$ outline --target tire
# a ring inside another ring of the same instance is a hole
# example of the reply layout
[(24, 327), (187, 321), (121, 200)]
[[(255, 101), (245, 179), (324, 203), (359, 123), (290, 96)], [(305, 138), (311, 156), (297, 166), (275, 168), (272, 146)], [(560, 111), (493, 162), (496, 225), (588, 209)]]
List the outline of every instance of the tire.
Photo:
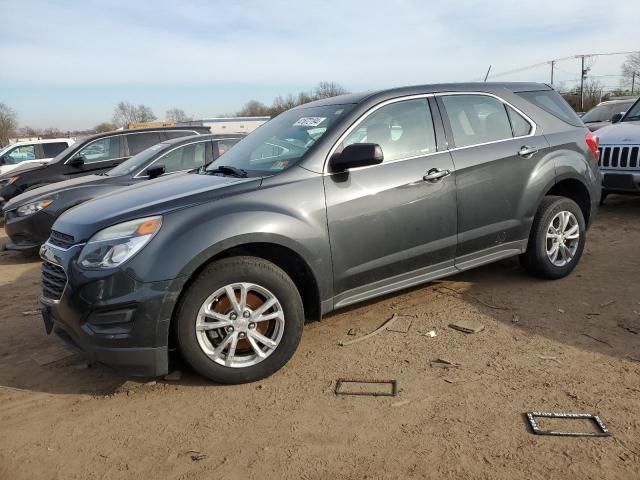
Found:
[[(205, 377), (215, 382), (225, 384), (239, 384), (255, 381), (269, 376), (284, 366), (296, 350), (301, 339), (304, 322), (304, 311), (301, 297), (295, 284), (284, 271), (272, 263), (256, 257), (240, 256), (219, 260), (207, 266), (190, 285), (180, 301), (174, 318), (178, 347), (184, 359), (192, 368)], [(242, 297), (241, 290), (245, 288), (246, 308), (240, 310), (245, 314), (240, 318), (237, 308), (223, 290), (228, 286), (232, 286), (236, 304), (240, 304)], [(276, 303), (259, 316), (258, 308), (273, 297)], [(257, 338), (258, 333), (264, 339), (278, 344), (272, 348)], [(216, 355), (216, 349), (227, 341), (231, 342)], [(205, 315), (205, 304), (216, 317)], [(271, 320), (261, 321), (262, 315), (276, 317)], [(255, 348), (260, 348), (266, 358), (260, 358)], [(211, 328), (225, 323), (232, 323), (222, 328)], [(234, 344), (234, 356), (229, 354)], [(248, 311), (251, 317), (243, 318)], [(198, 321), (200, 332), (195, 328)], [(232, 320), (234, 312), (237, 318)], [(230, 327), (233, 333), (227, 333)]]
[[(537, 276), (549, 279), (557, 279), (565, 277), (575, 268), (583, 252), (586, 238), (586, 230), (584, 218), (581, 209), (573, 200), (563, 197), (549, 196), (543, 199), (534, 218), (526, 252), (520, 256), (521, 263), (525, 269)], [(547, 238), (547, 234), (556, 235), (551, 229), (553, 223), (558, 226), (562, 220), (560, 212), (569, 212), (564, 216), (570, 219), (565, 233), (577, 225), (579, 238), (575, 239), (563, 238), (557, 239), (558, 250), (556, 262), (553, 262), (547, 249), (553, 250), (555, 240)], [(561, 258), (563, 254), (570, 259), (563, 265)], [(567, 249), (561, 248), (563, 243)], [(564, 252), (573, 253), (565, 255)]]

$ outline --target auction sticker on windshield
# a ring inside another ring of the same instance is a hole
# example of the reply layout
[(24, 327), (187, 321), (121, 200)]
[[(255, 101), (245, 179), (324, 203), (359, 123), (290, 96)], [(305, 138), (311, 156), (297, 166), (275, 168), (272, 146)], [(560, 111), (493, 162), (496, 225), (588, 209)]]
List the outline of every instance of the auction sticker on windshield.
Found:
[(320, 125), (325, 119), (326, 121), (326, 117), (303, 117), (299, 119), (292, 125), (295, 126), (316, 127)]

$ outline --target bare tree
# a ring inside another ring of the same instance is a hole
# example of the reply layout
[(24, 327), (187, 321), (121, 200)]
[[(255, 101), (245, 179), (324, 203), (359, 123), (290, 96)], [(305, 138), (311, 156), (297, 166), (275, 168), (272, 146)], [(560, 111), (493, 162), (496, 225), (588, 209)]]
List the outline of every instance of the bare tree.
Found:
[(348, 93), (346, 89), (337, 83), (332, 81), (327, 82), (323, 81), (318, 84), (315, 90), (315, 99), (321, 99), (328, 98), (341, 95)]
[(266, 115), (274, 117), (285, 111), (297, 106), (316, 100), (327, 98), (347, 93), (349, 92), (343, 87), (335, 82), (320, 82), (313, 91), (301, 91), (297, 95), (289, 94), (285, 97), (279, 96), (275, 98), (271, 106), (267, 106), (259, 101), (253, 100), (249, 101), (245, 105), (236, 115), (251, 116)]
[(622, 74), (623, 78), (622, 82), (623, 86), (630, 90), (632, 83), (633, 78), (635, 75), (635, 89), (639, 89), (640, 79), (640, 52), (636, 52), (628, 56), (622, 66)]
[(127, 102), (121, 102), (114, 108), (113, 122), (118, 126), (123, 127), (131, 123), (140, 123), (153, 121), (157, 119), (150, 107), (141, 104), (137, 106)]
[[(603, 85), (599, 81), (591, 79), (587, 79), (584, 84), (583, 90), (584, 100), (584, 111), (587, 111), (601, 102), (605, 94)], [(567, 89), (560, 86), (559, 91), (566, 101), (577, 111), (580, 109), (580, 98), (581, 100), (579, 86), (575, 86), (571, 89)]]
[(96, 133), (102, 133), (112, 131), (117, 129), (117, 125), (113, 123), (109, 122), (102, 122), (94, 127), (95, 134)]
[(17, 116), (14, 110), (13, 110), (4, 103), (0, 103), (0, 147), (9, 144), (9, 139), (14, 133), (18, 125), (17, 120)]
[(183, 110), (178, 108), (173, 108), (166, 111), (166, 120), (172, 122), (186, 122), (191, 121), (191, 117), (187, 116)]

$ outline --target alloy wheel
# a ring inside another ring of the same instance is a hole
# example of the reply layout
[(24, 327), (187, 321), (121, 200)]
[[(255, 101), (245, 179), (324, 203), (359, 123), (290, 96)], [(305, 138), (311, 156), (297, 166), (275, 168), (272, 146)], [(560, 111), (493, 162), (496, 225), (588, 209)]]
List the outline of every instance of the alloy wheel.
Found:
[(575, 215), (568, 211), (561, 211), (554, 216), (547, 229), (546, 240), (546, 252), (548, 258), (554, 266), (563, 267), (570, 263), (574, 257), (578, 248), (580, 237), (580, 227), (577, 219)]

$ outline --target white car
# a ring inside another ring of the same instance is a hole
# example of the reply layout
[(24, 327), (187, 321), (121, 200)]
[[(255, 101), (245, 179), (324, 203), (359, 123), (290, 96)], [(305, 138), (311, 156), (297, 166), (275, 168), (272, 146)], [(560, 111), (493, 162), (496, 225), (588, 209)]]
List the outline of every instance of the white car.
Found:
[(68, 138), (58, 138), (23, 142), (19, 142), (6, 146), (0, 150), (0, 175), (4, 174), (20, 166), (43, 164), (48, 162), (70, 146), (76, 142), (72, 139)]

